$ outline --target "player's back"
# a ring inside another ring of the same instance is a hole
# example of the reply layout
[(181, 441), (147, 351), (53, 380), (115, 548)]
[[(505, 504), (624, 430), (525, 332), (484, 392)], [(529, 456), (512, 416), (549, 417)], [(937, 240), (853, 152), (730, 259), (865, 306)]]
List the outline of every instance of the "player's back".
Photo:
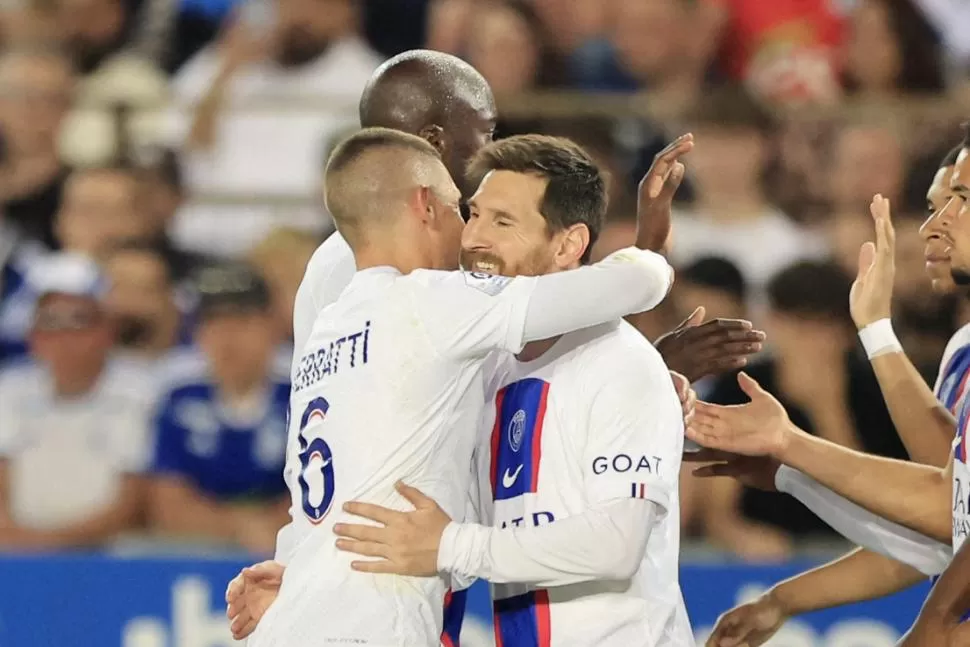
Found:
[(280, 594), (251, 641), (253, 646), (283, 645), (366, 644), (371, 647), (437, 644), (441, 630), (441, 612), (445, 586), (440, 578), (408, 578), (358, 573), (350, 568), (351, 557), (336, 550), (332, 524), (352, 519), (342, 511), (342, 503), (353, 500), (406, 510), (410, 505), (395, 492), (395, 483), (400, 479), (432, 496), (451, 516), (461, 516), (470, 479), (469, 464), (484, 400), (482, 365), (486, 353), (452, 352), (437, 340), (428, 296), (436, 282), (450, 273), (421, 271), (405, 276), (387, 267), (358, 272), (340, 298), (319, 315), (295, 371), (290, 407), (290, 434), (297, 436), (286, 462), (296, 462), (297, 478), (291, 479), (294, 545)]

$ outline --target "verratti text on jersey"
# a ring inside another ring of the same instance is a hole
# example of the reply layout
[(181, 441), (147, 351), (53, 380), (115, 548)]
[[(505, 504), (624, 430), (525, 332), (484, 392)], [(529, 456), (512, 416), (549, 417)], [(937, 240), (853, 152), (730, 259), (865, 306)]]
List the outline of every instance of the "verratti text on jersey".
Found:
[(294, 392), (298, 392), (315, 384), (325, 376), (335, 374), (342, 369), (352, 368), (368, 363), (370, 321), (366, 321), (363, 330), (320, 344), (318, 349), (302, 356), (292, 386)]

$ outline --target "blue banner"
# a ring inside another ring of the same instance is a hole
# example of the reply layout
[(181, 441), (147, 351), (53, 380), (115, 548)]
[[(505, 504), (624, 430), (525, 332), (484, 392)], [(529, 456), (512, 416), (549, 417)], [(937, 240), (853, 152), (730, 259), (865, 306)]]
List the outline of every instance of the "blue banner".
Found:
[[(217, 560), (153, 558), (118, 558), (98, 556), (47, 556), (39, 557), (0, 557), (0, 647), (228, 647), (235, 645), (228, 633), (223, 598), (226, 584), (246, 562), (234, 559)], [(815, 613), (791, 621), (770, 644), (776, 647), (891, 647), (913, 620), (929, 588), (926, 584), (883, 600)], [(738, 565), (686, 564), (682, 567), (682, 585), (689, 613), (701, 645), (719, 614), (782, 579), (813, 565), (803, 563), (768, 567)], [(487, 588), (478, 584), (470, 595), (468, 620), (462, 642), (465, 647), (491, 646), (490, 617)]]

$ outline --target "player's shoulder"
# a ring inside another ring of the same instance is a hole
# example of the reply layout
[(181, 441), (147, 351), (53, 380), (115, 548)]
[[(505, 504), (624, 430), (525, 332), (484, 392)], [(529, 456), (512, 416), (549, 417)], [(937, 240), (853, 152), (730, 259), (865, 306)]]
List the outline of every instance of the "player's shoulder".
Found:
[(431, 270), (421, 269), (412, 272), (404, 277), (405, 283), (419, 290), (429, 290), (446, 291), (450, 294), (458, 294), (463, 293), (470, 294), (483, 293), (490, 296), (494, 296), (502, 292), (514, 279), (513, 277), (499, 276), (480, 272)]
[(962, 347), (970, 346), (970, 324), (965, 324), (953, 334), (946, 346), (944, 351), (942, 363), (943, 369), (950, 360)]
[(622, 370), (642, 374), (650, 372), (667, 372), (664, 362), (656, 348), (638, 331), (626, 321), (620, 320), (585, 329), (576, 333), (576, 354), (583, 358), (583, 363), (591, 367), (602, 367), (612, 372)]

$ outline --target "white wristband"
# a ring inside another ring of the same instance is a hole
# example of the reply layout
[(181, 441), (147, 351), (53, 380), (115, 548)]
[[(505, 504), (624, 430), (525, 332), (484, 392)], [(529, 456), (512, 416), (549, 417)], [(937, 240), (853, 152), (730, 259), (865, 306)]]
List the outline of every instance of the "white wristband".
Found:
[(895, 352), (901, 352), (902, 348), (893, 330), (890, 318), (884, 318), (870, 324), (861, 329), (858, 334), (867, 355), (870, 360), (878, 356)]

